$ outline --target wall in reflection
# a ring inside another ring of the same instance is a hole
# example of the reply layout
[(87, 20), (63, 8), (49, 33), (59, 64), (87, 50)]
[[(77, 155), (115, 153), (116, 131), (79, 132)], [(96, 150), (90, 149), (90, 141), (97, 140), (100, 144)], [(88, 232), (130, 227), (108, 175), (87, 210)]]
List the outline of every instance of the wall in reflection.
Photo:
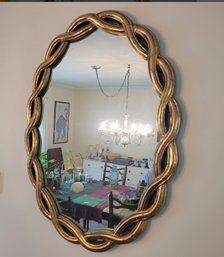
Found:
[[(72, 152), (74, 156), (80, 154), (86, 158), (90, 155), (90, 146), (100, 144), (106, 149), (109, 140), (111, 142), (109, 145), (110, 151), (121, 154), (123, 156), (141, 159), (146, 158), (153, 157), (157, 141), (157, 136), (143, 139), (141, 145), (137, 145), (133, 143), (125, 147), (117, 144), (111, 141), (111, 137), (104, 135), (100, 135), (97, 129), (101, 121), (107, 119), (114, 120), (119, 120), (119, 123), (122, 125), (125, 109), (125, 98), (126, 90), (122, 90), (118, 96), (113, 98), (108, 98), (104, 96), (98, 88), (73, 88), (70, 86), (58, 84), (52, 82), (44, 98), (44, 107), (42, 123), (40, 129), (42, 137), (42, 151), (45, 151), (49, 148), (62, 147), (64, 158), (65, 159), (68, 151)], [(155, 92), (149, 87), (130, 88), (129, 103), (129, 113), (130, 125), (132, 122), (141, 123), (150, 123), (156, 132), (156, 115), (158, 104), (158, 97), (155, 97)], [(62, 144), (53, 144), (54, 114), (54, 105), (55, 101), (70, 102), (68, 143)], [(115, 89), (109, 89), (112, 91)]]

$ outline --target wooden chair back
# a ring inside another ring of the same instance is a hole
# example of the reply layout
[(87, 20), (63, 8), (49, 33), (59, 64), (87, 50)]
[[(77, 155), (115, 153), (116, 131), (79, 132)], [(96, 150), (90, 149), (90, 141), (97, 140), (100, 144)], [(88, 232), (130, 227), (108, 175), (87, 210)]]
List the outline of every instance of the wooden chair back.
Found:
[[(110, 172), (112, 168), (112, 166), (115, 164), (108, 163), (106, 162), (104, 166), (103, 178), (103, 182), (104, 184), (105, 185), (110, 183)], [(127, 166), (125, 166), (117, 168), (118, 174), (118, 183), (124, 185), (125, 185), (126, 178), (127, 172)]]
[[(130, 210), (129, 212), (125, 212), (130, 214), (133, 211), (137, 209), (138, 203), (139, 202), (131, 203), (125, 203), (118, 199), (113, 196), (112, 192), (110, 192), (109, 197), (109, 206), (108, 223), (108, 228), (112, 228), (122, 220), (125, 216), (117, 215), (115, 209), (126, 209), (127, 211)], [(124, 212), (123, 213), (124, 215)]]
[(72, 203), (70, 195), (67, 200), (65, 200), (57, 199), (57, 201), (61, 208), (61, 210), (63, 214), (68, 216), (72, 218), (74, 218), (72, 208)]
[(63, 160), (62, 149), (60, 148), (51, 148), (53, 149), (48, 149), (47, 151), (47, 155), (48, 161), (50, 160), (54, 160), (54, 162), (53, 163), (49, 165), (48, 170), (49, 171), (51, 171), (55, 169), (56, 168), (58, 169), (61, 174), (61, 170), (63, 166)]

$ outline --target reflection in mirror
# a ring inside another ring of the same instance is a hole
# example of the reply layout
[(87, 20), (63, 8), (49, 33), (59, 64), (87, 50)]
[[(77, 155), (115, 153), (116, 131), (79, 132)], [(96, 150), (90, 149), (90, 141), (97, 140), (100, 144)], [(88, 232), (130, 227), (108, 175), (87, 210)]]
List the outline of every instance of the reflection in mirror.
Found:
[[(82, 40), (70, 45), (66, 54), (60, 63), (54, 68), (48, 90), (43, 98), (43, 114), (41, 123), (39, 128), (41, 136), (41, 152), (39, 158), (46, 173), (47, 185), (52, 191), (60, 206), (63, 213), (71, 217), (88, 231), (116, 226), (122, 218), (126, 217), (136, 210), (139, 198), (146, 184), (153, 180), (153, 160), (158, 140), (157, 126), (156, 121), (159, 99), (152, 86), (149, 78), (147, 62), (139, 56), (130, 44), (126, 37), (116, 37), (99, 30)], [(115, 122), (112, 131), (102, 130), (102, 121), (119, 121), (120, 126), (126, 132), (119, 130)], [(132, 123), (141, 124), (144, 136), (140, 139), (137, 135), (133, 135), (133, 128)], [(125, 126), (132, 129), (132, 134), (124, 144), (121, 137), (128, 136)], [(153, 132), (148, 136), (142, 126), (150, 123)], [(125, 114), (128, 114), (128, 125), (125, 121)], [(125, 203), (121, 209), (117, 207)]]

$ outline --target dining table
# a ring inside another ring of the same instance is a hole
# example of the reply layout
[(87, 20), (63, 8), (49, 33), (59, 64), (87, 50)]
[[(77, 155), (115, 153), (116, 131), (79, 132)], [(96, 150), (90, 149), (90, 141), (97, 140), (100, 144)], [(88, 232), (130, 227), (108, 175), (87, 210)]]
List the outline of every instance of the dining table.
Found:
[(116, 189), (113, 188), (109, 185), (104, 185), (103, 181), (94, 181), (94, 180), (90, 183), (83, 183), (84, 188), (82, 192), (72, 192), (71, 189), (72, 184), (63, 182), (60, 186), (54, 193), (55, 196), (58, 201), (66, 201), (70, 197), (72, 204), (72, 213), (74, 218), (78, 220), (82, 219), (88, 222), (92, 220), (102, 224), (102, 213), (105, 208), (108, 207), (109, 201), (108, 203), (108, 198), (111, 191), (115, 194), (131, 192), (132, 188), (128, 186), (124, 185), (118, 185)]

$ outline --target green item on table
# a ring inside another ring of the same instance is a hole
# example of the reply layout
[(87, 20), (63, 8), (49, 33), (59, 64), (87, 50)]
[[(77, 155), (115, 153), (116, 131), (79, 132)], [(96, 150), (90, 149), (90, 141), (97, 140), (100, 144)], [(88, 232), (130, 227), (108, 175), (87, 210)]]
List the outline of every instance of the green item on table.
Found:
[(106, 199), (103, 199), (90, 196), (86, 194), (81, 196), (73, 200), (76, 204), (80, 204), (92, 207), (94, 207), (103, 203), (103, 201), (104, 203)]

